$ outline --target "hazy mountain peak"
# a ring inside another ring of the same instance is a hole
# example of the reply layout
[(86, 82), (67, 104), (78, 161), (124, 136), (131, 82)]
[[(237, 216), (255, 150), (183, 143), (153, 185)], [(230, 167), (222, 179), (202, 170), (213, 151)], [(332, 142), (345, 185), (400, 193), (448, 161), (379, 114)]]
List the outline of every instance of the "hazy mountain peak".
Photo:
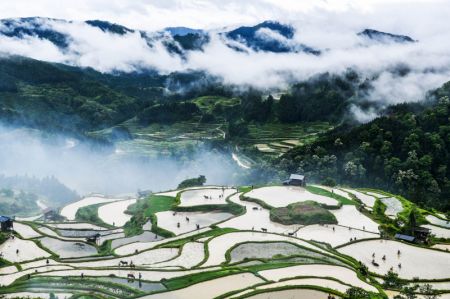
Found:
[(357, 34), (360, 36), (379, 42), (388, 42), (403, 43), (416, 42), (415, 40), (410, 37), (405, 35), (401, 35), (384, 32), (373, 29), (365, 29)]

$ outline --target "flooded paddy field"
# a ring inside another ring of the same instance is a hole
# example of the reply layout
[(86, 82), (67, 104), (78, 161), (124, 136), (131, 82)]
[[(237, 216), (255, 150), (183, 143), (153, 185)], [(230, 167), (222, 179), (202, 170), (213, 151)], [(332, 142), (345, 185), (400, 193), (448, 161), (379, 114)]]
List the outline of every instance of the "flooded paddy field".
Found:
[[(327, 297), (327, 293), (315, 290), (303, 289), (293, 289), (291, 290), (274, 291), (270, 292), (262, 293), (248, 297), (246, 298), (257, 299), (274, 299), (278, 298), (301, 299), (323, 299)], [(334, 296), (338, 299), (339, 297)]]
[(374, 221), (365, 215), (358, 211), (357, 207), (350, 205), (343, 205), (340, 209), (336, 210), (331, 210), (337, 220), (339, 225), (349, 227), (360, 230), (365, 230), (369, 232), (379, 233), (378, 224)]
[(261, 230), (261, 228), (265, 228), (268, 232), (283, 233), (295, 232), (302, 225), (285, 225), (271, 221), (270, 218), (270, 211), (262, 207), (256, 203), (242, 200), (238, 197), (243, 193), (238, 193), (231, 196), (229, 200), (246, 208), (246, 213), (240, 216), (234, 217), (229, 220), (219, 224), (218, 227), (226, 227), (233, 228), (241, 230), (253, 230), (251, 229)]
[(0, 251), (2, 254), (2, 258), (12, 263), (29, 261), (41, 258), (45, 258), (51, 256), (51, 254), (37, 246), (33, 241), (23, 240), (16, 237), (14, 238), (10, 238), (2, 244), (0, 246)]
[(75, 220), (75, 216), (77, 211), (81, 208), (87, 206), (97, 204), (109, 203), (111, 202), (123, 200), (124, 199), (118, 198), (110, 198), (99, 196), (89, 196), (91, 197), (86, 197), (76, 202), (70, 204), (64, 207), (61, 211), (61, 215), (65, 217), (69, 220)]
[[(450, 257), (448, 253), (440, 251), (427, 249), (395, 241), (383, 240), (374, 240), (364, 241), (348, 245), (337, 250), (340, 252), (349, 255), (362, 262), (369, 267), (369, 270), (379, 274), (384, 275), (388, 272), (391, 267), (401, 278), (410, 279), (417, 277), (424, 279), (450, 279)], [(373, 255), (375, 253), (375, 261), (380, 265), (377, 267), (372, 265)], [(384, 262), (382, 259), (383, 256), (387, 256)], [(401, 268), (397, 267), (401, 263)], [(397, 253), (400, 249), (400, 255)]]
[(62, 258), (70, 258), (91, 256), (97, 254), (97, 249), (93, 246), (85, 243), (65, 241), (54, 238), (48, 237), (44, 237), (40, 239), (42, 245), (58, 255)]
[(353, 189), (349, 189), (345, 188), (346, 189), (341, 189), (344, 190), (346, 192), (353, 194), (355, 197), (368, 207), (371, 208), (374, 206), (376, 199), (374, 196), (368, 195), (359, 191)]
[(111, 246), (114, 249), (119, 247), (125, 245), (137, 242), (154, 242), (162, 240), (163, 238), (151, 232), (146, 231), (141, 234), (135, 236), (129, 237), (114, 238), (112, 241)]
[(354, 241), (358, 240), (374, 238), (378, 238), (379, 234), (369, 232), (357, 229), (353, 229), (349, 227), (345, 227), (336, 225), (310, 225), (299, 229), (296, 233), (296, 236), (303, 239), (316, 241), (329, 244), (333, 247), (344, 244)]
[(376, 292), (376, 288), (366, 282), (360, 280), (355, 272), (351, 269), (339, 266), (327, 265), (299, 265), (301, 266), (296, 266), (260, 271), (259, 274), (269, 280), (275, 281), (279, 281), (286, 278), (295, 277), (302, 277), (300, 276), (310, 277), (312, 274), (316, 277), (333, 277), (341, 281), (354, 286), (362, 288), (367, 290)]
[(246, 197), (252, 198), (260, 200), (273, 207), (284, 207), (290, 204), (298, 202), (307, 201), (313, 201), (331, 206), (338, 206), (338, 201), (332, 198), (320, 195), (314, 194), (301, 187), (285, 186), (272, 186), (270, 187), (264, 187), (255, 189), (250, 191), (245, 194)]
[(136, 203), (136, 199), (130, 199), (122, 201), (118, 201), (100, 206), (98, 209), (98, 216), (103, 222), (116, 227), (122, 227), (127, 222), (131, 219), (131, 215), (125, 213), (128, 207), (133, 204)]
[[(376, 293), (383, 279), (379, 278), (374, 282), (357, 275), (359, 269), (354, 260), (360, 261), (369, 267), (369, 277), (374, 278), (373, 272), (384, 276), (391, 267), (404, 279), (417, 277), (420, 285), (431, 279), (443, 280), (431, 282), (435, 289), (448, 292), (450, 275), (446, 240), (438, 240), (433, 250), (394, 241), (381, 240), (378, 228), (382, 223), (369, 212), (360, 209), (359, 204), (340, 205), (334, 198), (314, 194), (303, 188), (280, 186), (261, 187), (244, 193), (249, 187), (237, 189), (206, 186), (199, 188), (162, 192), (174, 196), (181, 193), (180, 202), (190, 209), (199, 209), (203, 212), (174, 212), (171, 207), (157, 210), (139, 222), (131, 233), (125, 225), (133, 215), (125, 215), (126, 208), (137, 200), (132, 198), (91, 196), (72, 204), (64, 213), (72, 214), (74, 209), (102, 202), (97, 215), (104, 223), (117, 226), (114, 230), (94, 223), (69, 221), (56, 223), (17, 223), (16, 231), (27, 239), (13, 238), (0, 245), (0, 251), (6, 261), (20, 263), (20, 268), (13, 265), (0, 266), (0, 282), (10, 293), (27, 292), (41, 293), (46, 290), (56, 293), (86, 293), (115, 298), (200, 298), (248, 296), (252, 298), (317, 298), (326, 294), (314, 288), (327, 288), (332, 292), (344, 293), (351, 287), (358, 287)], [(284, 206), (291, 202), (310, 200), (337, 206), (329, 209), (338, 221), (338, 225), (284, 225), (270, 221), (270, 207), (263, 208), (260, 203), (239, 199), (242, 194), (256, 194), (259, 200), (273, 206)], [(350, 189), (383, 202), (387, 205), (386, 215), (392, 216), (400, 211), (401, 204), (396, 198)], [(239, 215), (215, 211), (214, 204), (227, 205), (227, 200), (243, 207)], [(427, 221), (441, 224), (425, 225), (440, 233), (448, 231), (440, 216), (427, 217)], [(324, 189), (352, 200), (353, 196), (341, 189), (319, 186)], [(99, 234), (96, 244), (86, 242), (86, 238)], [(379, 266), (372, 266), (372, 253)], [(212, 209), (204, 211), (206, 203)], [(171, 237), (166, 231), (174, 232), (175, 236)], [(166, 237), (161, 237), (150, 230)]]
[(197, 225), (201, 228), (206, 227), (233, 217), (233, 215), (229, 213), (221, 212), (181, 212), (165, 211), (156, 213), (156, 216), (158, 220), (158, 226), (172, 232), (177, 235), (197, 230)]
[(42, 235), (32, 228), (31, 226), (17, 222), (15, 223), (14, 224), (14, 230), (22, 236), (22, 238), (27, 239), (34, 238), (42, 236)]
[(226, 198), (232, 194), (236, 192), (236, 190), (231, 188), (223, 188), (225, 189), (220, 188), (214, 189), (210, 188), (210, 189), (204, 188), (206, 189), (195, 189), (182, 192), (180, 198), (180, 207), (194, 206), (203, 205), (226, 204)]

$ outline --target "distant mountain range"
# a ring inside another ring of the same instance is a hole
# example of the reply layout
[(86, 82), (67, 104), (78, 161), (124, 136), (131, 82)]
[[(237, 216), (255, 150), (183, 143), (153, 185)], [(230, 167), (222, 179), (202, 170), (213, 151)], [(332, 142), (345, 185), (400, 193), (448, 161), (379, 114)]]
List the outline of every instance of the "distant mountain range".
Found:
[[(157, 42), (161, 42), (171, 54), (184, 55), (188, 51), (201, 51), (210, 41), (212, 36), (216, 35), (223, 40), (228, 47), (237, 51), (245, 52), (249, 51), (281, 53), (304, 53), (314, 55), (319, 55), (324, 51), (299, 42), (294, 38), (296, 33), (292, 26), (275, 21), (266, 21), (253, 26), (242, 26), (229, 31), (212, 31), (182, 27), (170, 27), (158, 32), (149, 32), (131, 29), (121, 25), (99, 20), (91, 20), (83, 22), (78, 22), (38, 17), (6, 19), (0, 20), (0, 36), (8, 37), (17, 39), (36, 38), (49, 41), (60, 49), (77, 51), (69, 48), (74, 39), (70, 32), (64, 25), (86, 24), (108, 33), (120, 35), (139, 33), (151, 49)], [(363, 39), (368, 39), (373, 42), (388, 43), (406, 43), (416, 41), (408, 36), (383, 32), (372, 29), (365, 29), (357, 34)]]

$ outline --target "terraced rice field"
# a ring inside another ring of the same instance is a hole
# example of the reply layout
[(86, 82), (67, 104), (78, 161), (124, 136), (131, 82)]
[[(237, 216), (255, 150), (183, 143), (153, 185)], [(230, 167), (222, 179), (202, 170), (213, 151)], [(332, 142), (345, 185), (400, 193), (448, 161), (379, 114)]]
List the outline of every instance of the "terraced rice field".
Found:
[(297, 145), (306, 144), (313, 142), (317, 138), (318, 134), (326, 131), (332, 128), (328, 123), (310, 123), (306, 125), (302, 124), (295, 125), (291, 124), (288, 125), (284, 124), (265, 124), (261, 125), (257, 124), (252, 124), (248, 125), (249, 132), (248, 137), (243, 139), (243, 142), (258, 149), (262, 154), (278, 155), (287, 151)]
[(374, 221), (360, 212), (358, 210), (356, 206), (348, 205), (343, 205), (340, 209), (336, 210), (331, 210), (337, 220), (339, 225), (350, 227), (354, 229), (365, 230), (370, 232), (379, 233), (378, 227), (379, 225)]
[(208, 299), (236, 290), (242, 289), (247, 287), (253, 285), (263, 282), (262, 279), (250, 273), (242, 273), (223, 277), (196, 284), (186, 288), (166, 293), (147, 296), (143, 298), (171, 299), (180, 298), (185, 298)]
[(226, 204), (226, 198), (237, 191), (234, 189), (228, 188), (224, 189), (218, 188), (216, 189), (202, 189), (188, 190), (181, 193), (180, 200), (180, 207), (186, 207), (204, 205), (215, 205)]
[(280, 241), (291, 242), (298, 245), (320, 252), (324, 252), (322, 249), (304, 241), (292, 237), (256, 232), (238, 232), (234, 233), (230, 233), (219, 236), (212, 239), (207, 243), (210, 255), (207, 260), (202, 266), (215, 266), (220, 264), (226, 261), (225, 256), (226, 251), (236, 245), (240, 243), (247, 242), (263, 242)]
[(282, 268), (260, 271), (259, 274), (265, 278), (269, 280), (275, 281), (279, 281), (286, 278), (295, 277), (302, 277), (300, 276), (310, 277), (313, 272), (315, 277), (333, 277), (339, 280), (348, 284), (362, 288), (369, 291), (375, 291), (376, 293), (376, 288), (368, 283), (363, 281), (359, 279), (356, 273), (351, 269), (339, 266), (327, 265), (302, 265)]
[(95, 247), (86, 243), (65, 241), (55, 238), (45, 237), (40, 239), (42, 245), (58, 255), (62, 258), (66, 258), (81, 257), (96, 255), (97, 251)]
[(181, 267), (187, 269), (191, 268), (201, 263), (205, 256), (204, 247), (204, 243), (194, 242), (189, 242), (184, 244), (181, 250), (180, 255), (170, 260), (164, 262), (158, 263), (153, 266), (157, 267)]
[(351, 286), (343, 284), (334, 280), (318, 278), (303, 278), (301, 279), (292, 279), (278, 282), (274, 283), (270, 283), (265, 285), (259, 286), (254, 289), (259, 290), (264, 290), (274, 288), (289, 286), (316, 286), (323, 287), (335, 290), (344, 293), (348, 290)]
[(297, 237), (307, 240), (311, 240), (329, 244), (334, 247), (351, 242), (358, 240), (374, 238), (379, 238), (379, 234), (374, 233), (357, 229), (353, 229), (346, 227), (335, 225), (309, 225), (298, 230), (296, 234)]
[[(322, 299), (327, 297), (327, 293), (315, 290), (303, 289), (298, 290), (293, 288), (292, 290), (288, 290), (274, 291), (262, 293), (251, 296), (246, 298), (253, 299), (274, 299), (279, 298), (300, 299)], [(339, 297), (334, 296), (338, 299)]]
[(431, 224), (439, 226), (449, 228), (450, 230), (450, 221), (442, 219), (432, 215), (427, 215), (426, 218), (426, 220), (430, 222)]
[(76, 202), (70, 204), (64, 207), (61, 211), (61, 215), (65, 217), (69, 220), (75, 220), (75, 217), (76, 213), (80, 208), (91, 205), (98, 204), (108, 203), (121, 200), (120, 198), (109, 198), (97, 196), (91, 196), (82, 199)]
[(231, 250), (230, 255), (230, 263), (235, 263), (240, 262), (247, 259), (270, 259), (276, 257), (285, 257), (297, 255), (307, 256), (314, 257), (322, 257), (322, 255), (299, 247), (293, 244), (285, 242), (275, 242), (267, 243), (252, 242), (248, 243), (243, 243), (238, 245)]
[(433, 234), (438, 238), (450, 239), (450, 229), (440, 227), (433, 225), (423, 225), (421, 226), (430, 229), (432, 234)]
[(220, 227), (226, 227), (233, 228), (241, 230), (261, 230), (261, 228), (265, 228), (269, 232), (281, 233), (286, 234), (295, 232), (301, 225), (285, 225), (274, 222), (270, 220), (270, 211), (261, 207), (259, 204), (251, 202), (246, 201), (242, 201), (239, 197), (242, 193), (238, 193), (231, 196), (230, 201), (246, 207), (247, 212), (243, 215), (233, 218), (218, 225)]
[(42, 236), (41, 235), (41, 234), (34, 230), (31, 226), (17, 222), (15, 223), (14, 224), (14, 230), (20, 234), (22, 238), (27, 239), (38, 237)]
[[(369, 267), (369, 270), (379, 274), (384, 275), (388, 272), (391, 267), (398, 273), (401, 278), (410, 279), (414, 277), (419, 277), (425, 279), (446, 279), (450, 278), (450, 259), (448, 253), (434, 250), (430, 250), (406, 244), (401, 242), (385, 240), (372, 240), (368, 241), (364, 241), (348, 245), (339, 249), (339, 252), (352, 256)], [(372, 264), (372, 254), (375, 253), (375, 261), (380, 265), (377, 267)], [(386, 256), (386, 260), (382, 261), (382, 256)], [(397, 267), (401, 262), (401, 268)], [(400, 249), (401, 255), (397, 254)]]
[(181, 212), (165, 211), (156, 213), (158, 221), (158, 226), (162, 228), (172, 232), (177, 235), (197, 230), (197, 224), (201, 228), (207, 227), (213, 224), (223, 221), (232, 217), (233, 215), (228, 213), (218, 212)]
[(111, 247), (113, 248), (117, 248), (124, 245), (133, 243), (138, 242), (154, 242), (162, 240), (163, 238), (151, 232), (146, 231), (142, 233), (142, 234), (130, 237), (126, 237), (123, 235), (122, 237), (116, 238), (111, 242)]
[(349, 194), (349, 193), (342, 190), (338, 188), (334, 188), (326, 186), (320, 185), (311, 185), (325, 190), (326, 190), (332, 193), (334, 193), (347, 199), (352, 200), (352, 198)]
[[(184, 189), (184, 202), (189, 209), (205, 209), (204, 202), (227, 205), (226, 199), (244, 208), (239, 215), (215, 211), (197, 212), (165, 211), (154, 214), (153, 229), (164, 235), (163, 229), (175, 232), (175, 237), (162, 238), (149, 230), (153, 228), (148, 216), (143, 220), (145, 231), (139, 235), (126, 237), (123, 228), (110, 229), (93, 224), (72, 222), (52, 223), (34, 222), (33, 227), (28, 223), (16, 223), (16, 229), (24, 238), (9, 239), (0, 246), (0, 252), (6, 264), (0, 267), (0, 293), (17, 294), (32, 292), (39, 294), (51, 290), (57, 294), (79, 293), (111, 298), (211, 298), (219, 296), (223, 298), (301, 298), (322, 299), (328, 297), (323, 288), (340, 295), (352, 287), (359, 287), (377, 294), (382, 279), (369, 274), (370, 280), (357, 275), (358, 267), (354, 260), (363, 262), (373, 272), (383, 276), (391, 267), (404, 279), (418, 278), (418, 283), (422, 284), (431, 279), (440, 279), (431, 283), (435, 288), (450, 294), (450, 261), (446, 243), (437, 244), (434, 250), (379, 238), (378, 223), (371, 219), (370, 213), (362, 214), (356, 205), (344, 205), (337, 209), (330, 209), (338, 221), (339, 225), (284, 225), (270, 221), (270, 211), (256, 202), (242, 200), (235, 189), (225, 188), (223, 195), (221, 186)], [(246, 194), (260, 195), (258, 199), (272, 206), (284, 206), (291, 202), (310, 200), (337, 205), (336, 199), (310, 193), (302, 188), (272, 186), (253, 190)], [(122, 216), (126, 208), (135, 199), (120, 199), (106, 202), (99, 211), (99, 216), (105, 223), (123, 226), (129, 218)], [(96, 204), (97, 200), (88, 200), (65, 210), (73, 213), (78, 207)], [(96, 244), (86, 244), (86, 237), (98, 233), (100, 237)], [(345, 191), (323, 187), (347, 198), (353, 198)], [(181, 190), (163, 192), (163, 194), (175, 197)], [(395, 211), (395, 203), (388, 206), (390, 213)], [(442, 227), (432, 225), (433, 229), (449, 231)], [(372, 265), (372, 253), (379, 266)], [(18, 268), (8, 262), (21, 264)], [(380, 258), (386, 254), (385, 262)], [(381, 200), (391, 200), (386, 196)], [(428, 221), (437, 221), (429, 217)]]
[(0, 245), (0, 251), (2, 254), (2, 258), (8, 261), (15, 263), (28, 261), (33, 260), (40, 258), (45, 258), (51, 255), (49, 252), (45, 251), (37, 246), (33, 241), (23, 240), (16, 237), (14, 239), (10, 238), (7, 241)]
[(84, 223), (74, 222), (72, 223), (68, 222), (70, 223), (48, 223), (45, 225), (52, 227), (60, 229), (64, 229), (83, 230), (108, 230), (108, 228), (106, 228), (96, 225), (89, 223)]
[(118, 227), (122, 227), (127, 222), (131, 219), (131, 215), (125, 214), (126, 209), (132, 204), (136, 203), (136, 199), (127, 199), (129, 200), (119, 201), (103, 205), (98, 208), (98, 215), (101, 220), (106, 223)]
[(273, 207), (284, 207), (290, 204), (298, 202), (307, 201), (313, 201), (331, 206), (337, 206), (338, 202), (332, 198), (320, 195), (314, 194), (301, 187), (285, 186), (273, 186), (269, 187), (265, 187), (254, 189), (246, 193), (245, 196), (251, 198), (255, 199), (260, 200)]
[(388, 216), (396, 217), (397, 214), (403, 211), (403, 206), (401, 202), (397, 198), (393, 197), (386, 197), (379, 199), (386, 205), (386, 209), (385, 214)]
[(375, 203), (376, 199), (374, 196), (368, 195), (366, 194), (353, 189), (349, 189), (345, 188), (344, 191), (352, 194), (369, 208), (373, 208), (373, 207)]

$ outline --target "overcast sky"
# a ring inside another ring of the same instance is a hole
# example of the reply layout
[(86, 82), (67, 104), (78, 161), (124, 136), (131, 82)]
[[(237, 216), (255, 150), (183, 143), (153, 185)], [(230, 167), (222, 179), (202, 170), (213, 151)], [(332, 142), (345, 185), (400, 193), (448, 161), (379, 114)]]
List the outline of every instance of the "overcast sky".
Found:
[[(199, 28), (216, 28), (229, 25), (244, 24), (249, 24), (269, 19), (296, 20), (321, 13), (339, 14), (343, 16), (347, 13), (357, 13), (370, 19), (372, 18), (380, 20), (380, 13), (385, 16), (387, 22), (401, 25), (404, 18), (413, 19), (420, 23), (421, 18), (432, 11), (436, 13), (442, 10), (440, 14), (449, 13), (450, 1), (446, 0), (306, 0), (125, 0), (0, 0), (0, 18), (5, 18), (38, 16), (77, 20), (99, 19), (114, 22), (137, 29), (153, 30), (171, 26), (185, 26)], [(412, 16), (411, 11), (416, 11)]]

